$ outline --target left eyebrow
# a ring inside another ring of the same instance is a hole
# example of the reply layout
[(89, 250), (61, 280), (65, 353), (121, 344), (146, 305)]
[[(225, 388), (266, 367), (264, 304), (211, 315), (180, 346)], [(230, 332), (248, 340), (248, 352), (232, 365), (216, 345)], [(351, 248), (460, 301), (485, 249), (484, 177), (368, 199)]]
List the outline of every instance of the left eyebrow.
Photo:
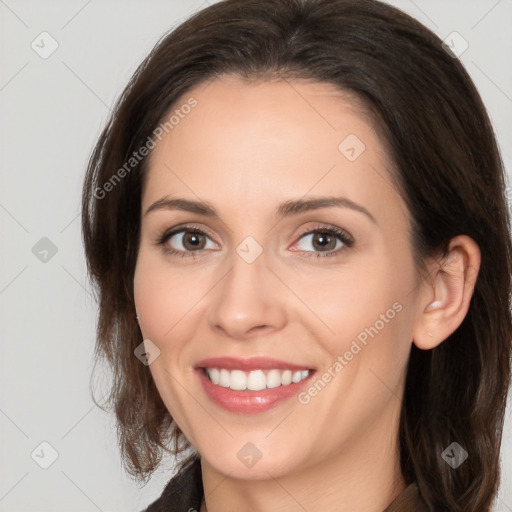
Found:
[[(310, 199), (299, 199), (286, 201), (277, 207), (274, 213), (274, 217), (279, 219), (299, 214), (304, 212), (333, 207), (349, 208), (365, 215), (373, 222), (377, 224), (377, 222), (373, 215), (364, 207), (345, 197), (334, 197), (330, 196)], [(153, 203), (144, 214), (145, 216), (152, 211), (159, 210), (180, 210), (216, 218), (220, 218), (218, 212), (211, 204), (201, 201), (195, 201), (182, 198), (170, 198), (166, 196)]]
[(349, 208), (365, 215), (373, 222), (377, 224), (375, 217), (364, 207), (345, 197), (330, 197), (321, 197), (310, 199), (289, 200), (280, 205), (276, 210), (274, 216), (280, 218), (298, 214), (307, 211), (311, 211), (323, 208), (336, 207)]

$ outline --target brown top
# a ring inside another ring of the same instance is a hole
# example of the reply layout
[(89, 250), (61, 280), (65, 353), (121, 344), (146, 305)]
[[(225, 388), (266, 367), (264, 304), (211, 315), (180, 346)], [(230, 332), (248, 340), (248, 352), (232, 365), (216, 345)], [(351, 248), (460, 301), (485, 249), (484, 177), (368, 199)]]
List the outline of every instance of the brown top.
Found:
[[(204, 493), (201, 474), (200, 457), (197, 455), (193, 455), (184, 466), (168, 483), (164, 489), (160, 497), (141, 512), (199, 512)], [(416, 484), (412, 483), (407, 487), (400, 494), (383, 512), (428, 512), (427, 508), (420, 496)]]
[(383, 512), (429, 512), (426, 505), (420, 495), (416, 483), (412, 483), (403, 490), (397, 497)]

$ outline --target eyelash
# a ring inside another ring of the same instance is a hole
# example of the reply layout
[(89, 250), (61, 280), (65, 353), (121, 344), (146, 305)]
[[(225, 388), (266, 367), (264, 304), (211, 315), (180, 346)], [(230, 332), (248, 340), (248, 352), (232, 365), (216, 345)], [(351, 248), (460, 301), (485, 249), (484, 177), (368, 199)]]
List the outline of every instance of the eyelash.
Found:
[[(195, 253), (199, 253), (205, 249), (194, 251), (185, 251), (169, 248), (166, 244), (168, 240), (178, 233), (191, 233), (203, 235), (211, 239), (208, 234), (200, 229), (193, 226), (186, 226), (186, 225), (161, 233), (156, 240), (156, 244), (163, 247), (165, 253), (173, 256), (198, 258)], [(306, 235), (315, 234), (325, 234), (333, 236), (339, 239), (343, 244), (345, 248), (351, 248), (354, 244), (354, 238), (345, 231), (338, 228), (319, 225), (302, 232), (299, 236), (299, 240)], [(310, 257), (319, 258), (336, 256), (343, 252), (343, 248), (336, 250), (323, 253), (315, 251), (296, 251), (306, 253), (306, 257)]]

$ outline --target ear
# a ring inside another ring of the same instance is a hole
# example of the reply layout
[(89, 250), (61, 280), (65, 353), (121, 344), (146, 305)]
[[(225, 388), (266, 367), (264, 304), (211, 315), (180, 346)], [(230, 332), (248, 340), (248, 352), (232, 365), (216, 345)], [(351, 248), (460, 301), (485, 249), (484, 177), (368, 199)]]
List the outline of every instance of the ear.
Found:
[(465, 235), (461, 235), (451, 239), (446, 256), (429, 263), (429, 277), (423, 284), (420, 296), (419, 307), (413, 331), (413, 342), (419, 348), (425, 350), (432, 349), (441, 343), (459, 327), (468, 311), (480, 267), (481, 257), (479, 247), (473, 239)]

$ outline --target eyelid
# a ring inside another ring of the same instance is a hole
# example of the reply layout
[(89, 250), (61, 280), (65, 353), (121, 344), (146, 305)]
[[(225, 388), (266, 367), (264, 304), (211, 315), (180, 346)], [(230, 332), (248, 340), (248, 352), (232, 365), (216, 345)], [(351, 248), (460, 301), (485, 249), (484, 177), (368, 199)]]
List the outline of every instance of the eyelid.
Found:
[(342, 228), (326, 223), (317, 223), (314, 225), (300, 230), (296, 237), (300, 239), (303, 235), (322, 231), (329, 232), (335, 232), (338, 236), (346, 238), (346, 244), (353, 244), (355, 241), (353, 236), (349, 232)]
[(163, 243), (174, 235), (186, 231), (191, 232), (195, 231), (199, 233), (207, 236), (217, 245), (219, 244), (215, 241), (215, 237), (211, 234), (207, 228), (201, 227), (191, 224), (186, 223), (184, 224), (180, 224), (168, 229), (165, 229), (156, 236), (155, 243)]
[[(318, 224), (301, 229), (298, 234), (293, 237), (297, 239), (293, 244), (292, 247), (296, 245), (305, 235), (321, 232), (329, 233), (341, 241), (344, 247), (336, 250), (328, 251), (311, 251), (297, 250), (292, 252), (301, 252), (313, 257), (323, 257), (336, 256), (347, 248), (352, 247), (355, 241), (352, 235), (344, 229), (336, 226), (325, 223), (316, 223)], [(178, 233), (189, 232), (195, 232), (207, 236), (214, 244), (218, 245), (213, 236), (209, 233), (208, 229), (191, 224), (186, 223), (177, 225), (164, 231), (156, 237), (155, 243), (160, 246), (165, 246), (169, 239)], [(195, 258), (202, 255), (206, 251), (210, 251), (213, 249), (202, 249), (195, 251), (185, 251), (172, 248), (164, 247), (164, 251), (170, 254)]]
[(307, 257), (320, 258), (339, 257), (354, 245), (355, 241), (353, 236), (349, 232), (342, 228), (336, 226), (323, 223), (319, 224), (317, 224), (301, 230), (296, 236), (297, 240), (291, 247), (293, 247), (299, 243), (307, 235), (313, 235), (319, 233), (326, 233), (334, 237), (342, 243), (342, 247), (334, 250), (326, 251), (309, 251), (298, 249), (292, 249), (292, 252), (298, 252)]

